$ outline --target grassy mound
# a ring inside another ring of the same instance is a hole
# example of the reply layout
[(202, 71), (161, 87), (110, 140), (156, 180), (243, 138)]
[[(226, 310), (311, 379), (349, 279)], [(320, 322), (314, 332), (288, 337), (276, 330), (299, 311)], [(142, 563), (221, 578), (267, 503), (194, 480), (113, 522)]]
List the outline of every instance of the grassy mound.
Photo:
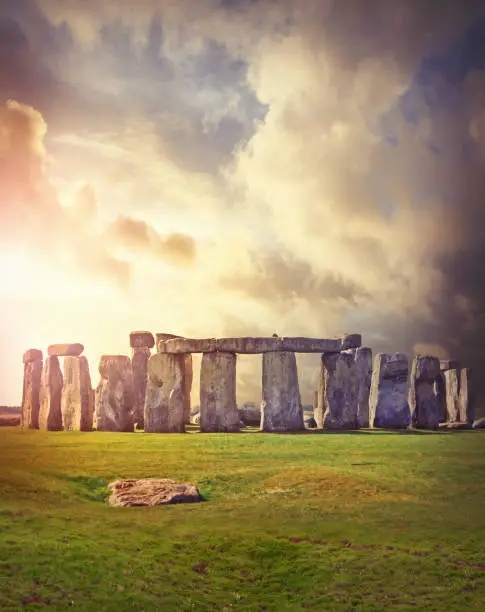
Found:
[[(425, 433), (369, 432), (338, 434), (271, 435), (262, 433), (161, 435), (25, 431), (7, 427), (0, 430), (0, 610), (68, 608), (90, 611), (154, 610), (272, 610), (485, 610), (485, 431)], [(166, 477), (196, 484), (205, 498), (205, 503), (148, 508), (111, 508), (106, 504), (107, 483), (121, 477)]]

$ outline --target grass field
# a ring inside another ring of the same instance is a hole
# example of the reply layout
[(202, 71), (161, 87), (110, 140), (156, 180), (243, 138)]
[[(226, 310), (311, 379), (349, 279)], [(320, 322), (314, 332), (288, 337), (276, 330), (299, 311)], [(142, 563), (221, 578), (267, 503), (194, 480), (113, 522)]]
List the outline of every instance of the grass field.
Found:
[[(73, 609), (90, 611), (149, 610), (327, 610), (331, 611), (372, 610), (485, 610), (485, 431), (426, 433), (371, 432), (332, 434), (273, 435), (260, 433), (163, 435), (60, 432), (50, 433), (0, 427), (0, 610)], [(196, 484), (206, 499), (203, 503), (149, 508), (112, 508), (106, 505), (106, 484), (117, 477), (171, 477)]]

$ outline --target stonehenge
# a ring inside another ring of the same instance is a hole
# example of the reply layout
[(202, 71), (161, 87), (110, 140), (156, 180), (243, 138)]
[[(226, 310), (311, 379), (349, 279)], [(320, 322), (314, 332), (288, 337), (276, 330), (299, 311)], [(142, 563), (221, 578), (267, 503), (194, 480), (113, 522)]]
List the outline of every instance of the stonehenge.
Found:
[[(168, 333), (153, 334), (149, 331), (134, 331), (129, 334), (130, 355), (103, 355), (99, 362), (100, 382), (93, 390), (88, 363), (81, 343), (51, 344), (44, 363), (42, 350), (29, 349), (23, 354), (24, 372), (21, 415), (21, 424), (24, 428), (54, 431), (58, 430), (132, 432), (137, 428), (149, 433), (184, 433), (191, 422), (191, 394), (193, 378), (193, 353), (201, 353), (200, 380), (200, 409), (197, 420), (203, 433), (235, 433), (247, 424), (245, 409), (237, 407), (236, 390), (237, 354), (262, 355), (261, 404), (255, 405), (249, 421), (263, 432), (280, 433), (304, 431), (306, 427), (338, 431), (365, 428), (406, 429), (468, 428), (474, 425), (473, 373), (457, 361), (443, 360), (427, 355), (416, 355), (410, 365), (407, 355), (379, 353), (373, 358), (371, 349), (363, 346), (361, 334), (347, 334), (338, 338), (278, 337), (188, 338)], [(313, 412), (304, 412), (300, 393), (296, 353), (320, 354), (318, 386), (313, 399)]]

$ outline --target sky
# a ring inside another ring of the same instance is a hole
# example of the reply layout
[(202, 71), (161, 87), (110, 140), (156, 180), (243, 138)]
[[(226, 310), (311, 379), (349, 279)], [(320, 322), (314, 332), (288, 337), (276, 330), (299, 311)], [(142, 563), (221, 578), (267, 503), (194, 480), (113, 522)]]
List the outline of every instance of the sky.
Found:
[[(82, 342), (89, 360), (93, 385), (100, 381), (97, 367), (101, 354), (129, 354), (129, 331), (146, 330), (196, 337), (264, 335), (327, 337), (356, 332), (373, 351), (419, 353), (459, 359), (475, 370), (478, 387), (485, 359), (485, 16), (481, 0), (186, 0), (137, 0), (99, 1), (71, 0), (0, 0), (0, 363), (2, 367), (1, 404), (18, 405), (21, 400), (23, 351), (59, 342)], [(238, 358), (238, 402), (261, 399), (261, 356)], [(298, 362), (302, 400), (310, 404), (318, 375), (318, 355), (299, 355)], [(196, 362), (192, 402), (198, 402), (198, 358)]]

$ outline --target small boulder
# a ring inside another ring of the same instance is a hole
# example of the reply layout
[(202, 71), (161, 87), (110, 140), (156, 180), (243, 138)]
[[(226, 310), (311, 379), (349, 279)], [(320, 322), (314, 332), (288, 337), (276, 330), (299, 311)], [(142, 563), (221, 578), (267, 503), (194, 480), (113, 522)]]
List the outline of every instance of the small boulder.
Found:
[(127, 507), (140, 506), (153, 506), (171, 504), (201, 502), (201, 497), (199, 491), (195, 485), (188, 483), (178, 483), (170, 479), (159, 479), (144, 478), (140, 479), (124, 479), (112, 482), (107, 486), (111, 493), (108, 501), (110, 505), (115, 506)]
[(485, 429), (485, 418), (481, 418), (473, 421), (473, 429)]
[(81, 355), (84, 350), (84, 346), (79, 343), (67, 343), (65, 344), (53, 344), (49, 346), (47, 350), (48, 356), (53, 357), (77, 357)]

